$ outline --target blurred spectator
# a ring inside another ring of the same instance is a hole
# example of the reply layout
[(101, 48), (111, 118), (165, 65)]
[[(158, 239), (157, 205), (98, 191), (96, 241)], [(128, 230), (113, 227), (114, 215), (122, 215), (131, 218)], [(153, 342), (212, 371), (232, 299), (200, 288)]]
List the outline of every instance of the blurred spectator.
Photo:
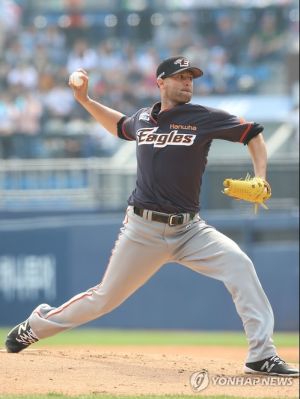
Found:
[(22, 14), (22, 10), (20, 6), (18, 6), (17, 2), (12, 0), (1, 0), (0, 3), (0, 25), (4, 31), (9, 32), (14, 32), (19, 26), (21, 19)]
[(44, 155), (41, 146), (41, 140), (39, 136), (41, 127), (40, 123), (42, 114), (42, 106), (38, 98), (34, 92), (20, 91), (18, 96), (15, 97), (15, 104), (17, 111), (17, 113), (14, 125), (14, 137), (13, 141), (14, 145), (14, 157), (21, 158), (38, 158)]
[(30, 56), (31, 60), (33, 56), (38, 42), (38, 31), (34, 25), (29, 25), (31, 26), (26, 26), (23, 28), (22, 35), (19, 36), (18, 39), (19, 44), (22, 50), (22, 58), (27, 58), (27, 60)]
[(230, 63), (228, 59), (228, 55), (223, 47), (216, 46), (211, 49), (210, 56), (206, 71), (206, 74), (211, 81), (211, 91), (217, 94), (232, 93), (236, 90), (236, 69), (234, 65)]
[(233, 17), (232, 12), (227, 11), (223, 11), (218, 14), (217, 13), (215, 30), (209, 40), (210, 44), (214, 46), (222, 47), (226, 52), (226, 57), (229, 63), (236, 63), (239, 61), (239, 57), (240, 51), (244, 44), (244, 36), (246, 32), (243, 32), (243, 28), (240, 21), (235, 21)]
[(88, 147), (85, 148), (86, 152), (86, 156), (104, 156), (104, 157), (113, 155), (115, 151), (119, 146), (119, 140), (114, 136), (108, 133), (103, 127), (93, 120), (91, 120), (89, 126), (89, 140)]
[(97, 47), (97, 59), (95, 62), (95, 67), (97, 64), (97, 67), (101, 70), (108, 71), (108, 70), (112, 72), (112, 74), (114, 70), (120, 70), (122, 63), (122, 56), (120, 50), (119, 52), (117, 48), (115, 48), (113, 42), (110, 40), (106, 40), (102, 42)]
[(41, 48), (47, 49), (48, 58), (51, 64), (58, 65), (65, 65), (67, 59), (67, 55), (65, 50), (66, 48), (66, 38), (62, 31), (59, 30), (57, 26), (51, 24), (44, 30), (39, 33), (37, 43)]
[(41, 103), (39, 99), (35, 93), (30, 91), (24, 91), (19, 93), (15, 100), (15, 104), (18, 112), (14, 127), (15, 131), (25, 135), (33, 136), (39, 134), (41, 128), (40, 123), (41, 118), (43, 110)]
[(174, 12), (164, 15), (164, 23), (156, 27), (153, 39), (155, 45), (162, 50), (160, 54), (162, 57), (180, 54), (189, 46), (196, 43), (199, 39), (199, 35), (197, 31), (196, 18), (195, 13), (189, 12)]
[(42, 98), (42, 102), (44, 106), (44, 111), (47, 115), (47, 119), (58, 119), (64, 122), (68, 121), (72, 117), (72, 113), (74, 102), (75, 101), (72, 92), (68, 86), (65, 81), (58, 81), (55, 86), (45, 93)]
[(143, 71), (143, 75), (145, 75), (146, 79), (149, 78), (153, 77), (153, 71), (155, 71), (157, 66), (160, 62), (160, 58), (155, 48), (151, 47), (147, 47), (142, 53), (137, 54), (137, 65), (140, 70)]
[(10, 94), (5, 92), (0, 92), (0, 138), (2, 146), (0, 153), (3, 158), (6, 159), (11, 158), (14, 154), (13, 142), (12, 141), (12, 136), (14, 132), (14, 123), (17, 117), (17, 110), (15, 106), (12, 101)]
[(12, 134), (13, 134), (14, 126), (14, 119), (15, 121), (17, 111), (11, 100), (11, 95), (10, 97), (9, 93), (4, 92), (0, 92), (0, 136), (8, 136)]
[(63, 153), (64, 157), (69, 158), (78, 158), (83, 156), (82, 148), (81, 143), (77, 140), (76, 139), (67, 137), (65, 141), (64, 142), (64, 149)]
[(8, 84), (12, 85), (13, 86), (17, 86), (15, 85), (21, 86), (30, 90), (36, 88), (38, 81), (38, 75), (37, 71), (35, 67), (22, 60), (21, 62), (8, 72), (7, 79)]
[(67, 66), (68, 72), (71, 73), (76, 70), (80, 68), (84, 69), (87, 71), (89, 71), (97, 66), (97, 55), (95, 49), (89, 47), (87, 42), (83, 39), (77, 39), (74, 44), (71, 52), (68, 57)]
[[(270, 64), (280, 62), (282, 67), (290, 55), (299, 55), (299, 17), (295, 5), (278, 6), (266, 11), (254, 7), (223, 9), (208, 7), (185, 11), (159, 10), (153, 14), (145, 12), (141, 18), (150, 18), (152, 28), (147, 28), (142, 24), (126, 29), (126, 19), (121, 23), (117, 14), (115, 18), (107, 19), (101, 13), (97, 16), (85, 14), (86, 7), (84, 0), (70, 0), (63, 2), (62, 16), (46, 15), (37, 22), (27, 1), (0, 0), (0, 157), (70, 157), (111, 156), (122, 143), (109, 135), (89, 117), (88, 113), (76, 102), (67, 83), (69, 74), (80, 67), (89, 71), (90, 95), (128, 115), (137, 109), (157, 101), (157, 86), (154, 72), (161, 58), (181, 54), (185, 55), (204, 70), (204, 77), (195, 81), (195, 95), (204, 95), (246, 93), (257, 93), (260, 89), (275, 90), (276, 83), (282, 83), (285, 77), (275, 68), (270, 68)], [(108, 27), (107, 23), (116, 23)]]
[(250, 39), (247, 55), (248, 62), (255, 63), (271, 61), (279, 61), (283, 54), (284, 49), (285, 37), (284, 33), (279, 29), (277, 22), (276, 15), (268, 11), (262, 15), (258, 28)]
[(6, 39), (6, 48), (4, 52), (4, 61), (12, 68), (17, 67), (17, 65), (20, 61), (20, 54), (22, 62), (25, 58), (30, 59), (30, 55), (27, 56), (26, 51), (25, 50), (23, 54), (23, 50), (20, 41), (16, 38), (7, 36)]
[(207, 47), (206, 43), (203, 38), (200, 37), (196, 43), (188, 47), (183, 51), (183, 55), (187, 57), (189, 59), (196, 65), (200, 65), (203, 70), (205, 71), (207, 67), (209, 62), (210, 53), (211, 49)]
[(57, 66), (58, 65), (51, 63), (49, 56), (49, 54), (47, 48), (42, 45), (37, 43), (35, 48), (34, 57), (34, 64), (39, 75), (45, 71), (46, 70), (50, 71), (51, 69), (54, 74)]

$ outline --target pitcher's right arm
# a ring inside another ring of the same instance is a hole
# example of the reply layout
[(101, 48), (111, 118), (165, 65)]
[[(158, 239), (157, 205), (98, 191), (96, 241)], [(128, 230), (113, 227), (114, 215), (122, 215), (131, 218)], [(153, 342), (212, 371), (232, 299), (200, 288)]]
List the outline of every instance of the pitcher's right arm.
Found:
[(69, 86), (72, 88), (75, 99), (87, 110), (87, 112), (109, 132), (115, 136), (117, 136), (117, 124), (120, 120), (125, 115), (98, 102), (90, 98), (88, 94), (88, 82), (89, 80), (87, 72), (82, 69), (78, 69), (77, 72), (82, 72), (82, 76), (83, 84), (79, 87), (72, 84), (72, 83), (69, 79)]

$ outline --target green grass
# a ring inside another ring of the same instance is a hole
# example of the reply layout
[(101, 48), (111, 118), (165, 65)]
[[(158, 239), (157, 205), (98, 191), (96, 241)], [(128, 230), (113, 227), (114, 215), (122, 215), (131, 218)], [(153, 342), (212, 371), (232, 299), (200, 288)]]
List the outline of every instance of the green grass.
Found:
[[(146, 396), (126, 396), (104, 395), (88, 395), (72, 396), (68, 396), (57, 394), (50, 394), (44, 395), (26, 395), (22, 396), (8, 395), (9, 396), (0, 395), (0, 399), (188, 399), (195, 398), (200, 396), (192, 395), (163, 395), (154, 396), (156, 395)], [(201, 394), (201, 399), (202, 398), (207, 399), (236, 399), (240, 398), (247, 399), (253, 399), (253, 398), (230, 396), (219, 395), (215, 396), (206, 396)], [(266, 398), (259, 398), (262, 399), (282, 399), (278, 396), (275, 398), (270, 397)], [(297, 399), (296, 398), (289, 398), (291, 399)]]
[[(247, 342), (243, 332), (209, 332), (175, 331), (128, 330), (118, 330), (96, 329), (78, 328), (73, 330), (62, 333), (50, 338), (45, 339), (34, 346), (43, 345), (51, 346), (97, 345), (111, 346), (118, 345), (122, 346), (135, 345), (173, 345), (180, 346), (197, 345), (201, 346), (218, 345), (247, 347)], [(299, 346), (299, 337), (297, 333), (274, 333), (274, 340), (277, 347), (284, 347), (288, 346), (295, 347)], [(5, 329), (1, 327), (0, 332), (0, 345), (4, 341), (9, 328)]]

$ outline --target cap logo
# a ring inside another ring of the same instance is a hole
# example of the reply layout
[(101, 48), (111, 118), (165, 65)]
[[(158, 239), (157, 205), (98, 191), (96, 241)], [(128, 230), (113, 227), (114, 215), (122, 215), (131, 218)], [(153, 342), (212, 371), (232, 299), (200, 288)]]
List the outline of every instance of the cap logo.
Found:
[(179, 64), (180, 67), (189, 67), (190, 64), (188, 60), (183, 58), (179, 58), (181, 59), (177, 59), (174, 63), (175, 65)]

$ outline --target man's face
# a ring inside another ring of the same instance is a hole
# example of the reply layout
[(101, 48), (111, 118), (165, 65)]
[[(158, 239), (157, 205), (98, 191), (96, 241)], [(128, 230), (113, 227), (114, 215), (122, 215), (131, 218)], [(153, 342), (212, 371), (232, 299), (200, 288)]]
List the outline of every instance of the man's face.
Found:
[(161, 90), (161, 93), (164, 98), (173, 102), (180, 104), (186, 103), (190, 101), (192, 97), (193, 91), (193, 76), (192, 72), (188, 71), (183, 71), (172, 76), (162, 79), (158, 83)]

